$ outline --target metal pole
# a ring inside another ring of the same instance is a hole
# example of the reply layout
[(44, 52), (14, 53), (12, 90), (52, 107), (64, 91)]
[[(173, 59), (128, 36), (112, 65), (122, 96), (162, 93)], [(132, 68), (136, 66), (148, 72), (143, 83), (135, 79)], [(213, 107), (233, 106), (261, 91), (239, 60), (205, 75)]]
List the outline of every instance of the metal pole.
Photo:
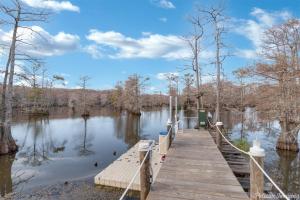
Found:
[[(167, 124), (167, 130), (168, 132), (173, 130), (169, 130), (172, 129), (172, 96), (170, 96), (169, 109), (169, 118)], [(172, 134), (171, 132), (168, 136), (168, 146), (167, 144), (168, 148), (169, 148), (171, 144), (172, 138)]]
[(172, 96), (170, 96), (169, 99), (169, 115), (168, 124), (171, 124), (172, 122)]
[(175, 122), (179, 119), (177, 118), (178, 116), (177, 117), (178, 111), (178, 99), (177, 101), (178, 97), (176, 95), (175, 98)]

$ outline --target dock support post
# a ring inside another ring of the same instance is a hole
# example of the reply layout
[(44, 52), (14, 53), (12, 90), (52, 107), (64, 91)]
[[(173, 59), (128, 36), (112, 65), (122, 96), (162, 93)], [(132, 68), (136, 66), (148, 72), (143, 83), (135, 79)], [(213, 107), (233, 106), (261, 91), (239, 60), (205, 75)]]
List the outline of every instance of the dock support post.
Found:
[(179, 121), (178, 120), (178, 98), (179, 97), (175, 96), (175, 122)]
[(144, 141), (146, 142), (141, 142), (139, 145), (139, 155), (140, 163), (141, 165), (146, 155), (148, 155), (147, 156), (144, 163), (141, 167), (140, 172), (140, 199), (142, 200), (146, 200), (148, 193), (149, 193), (151, 184), (150, 179), (150, 156), (151, 152), (150, 152), (147, 154), (147, 151), (151, 148), (151, 144), (152, 143)]
[[(172, 129), (172, 96), (170, 96), (169, 103), (169, 118), (167, 124), (167, 130), (168, 132), (173, 130), (169, 130)], [(169, 134), (167, 139), (168, 141), (168, 150), (170, 146), (172, 141), (172, 132), (169, 133), (171, 134)]]
[(172, 122), (168, 122), (167, 125), (167, 132), (169, 133), (170, 130), (170, 134), (166, 136), (168, 137), (166, 138), (167, 140), (167, 146), (168, 150), (170, 146), (171, 146), (172, 140)]
[[(221, 133), (217, 130), (216, 135), (216, 142), (217, 146), (221, 152), (222, 146), (222, 137)], [(221, 132), (223, 128), (223, 123), (221, 122), (216, 122), (216, 125)]]
[(170, 96), (169, 99), (169, 117), (168, 122), (172, 122), (172, 96)]
[[(263, 173), (254, 162), (251, 158), (250, 161), (250, 200), (259, 200), (263, 199), (264, 185), (264, 177)], [(263, 168), (263, 167), (265, 152), (260, 146), (260, 142), (258, 140), (254, 140), (253, 143), (253, 147), (250, 148), (250, 153), (260, 166)]]

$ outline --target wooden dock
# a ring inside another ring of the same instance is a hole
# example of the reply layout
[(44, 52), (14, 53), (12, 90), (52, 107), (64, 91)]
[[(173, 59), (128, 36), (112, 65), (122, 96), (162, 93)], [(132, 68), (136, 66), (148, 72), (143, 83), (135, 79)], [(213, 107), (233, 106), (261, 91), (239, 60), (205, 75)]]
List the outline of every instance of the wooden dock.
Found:
[[(140, 164), (139, 159), (138, 145), (144, 140), (141, 140), (106, 168), (94, 177), (94, 183), (97, 185), (107, 186), (119, 188), (126, 188), (130, 182), (132, 178), (138, 169)], [(153, 171), (153, 179), (155, 179), (162, 164), (161, 160), (161, 156), (159, 152), (158, 144), (155, 144), (152, 149), (151, 162), (151, 167)], [(131, 190), (140, 191), (140, 178), (138, 175), (130, 188)]]
[(148, 196), (147, 200), (175, 200), (179, 199), (192, 200), (205, 200), (209, 199), (214, 200), (235, 200), (240, 199), (244, 200), (249, 198), (243, 189), (216, 145), (211, 135), (205, 130), (201, 131), (188, 129), (183, 131), (184, 133), (179, 132), (167, 154), (166, 159), (159, 172)]

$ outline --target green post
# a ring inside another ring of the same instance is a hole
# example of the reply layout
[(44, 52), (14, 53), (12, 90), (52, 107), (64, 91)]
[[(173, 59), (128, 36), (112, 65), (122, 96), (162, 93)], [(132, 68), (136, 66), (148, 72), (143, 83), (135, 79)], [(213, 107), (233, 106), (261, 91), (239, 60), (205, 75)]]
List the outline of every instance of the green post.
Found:
[(206, 114), (205, 110), (199, 110), (199, 120), (200, 118), (199, 123), (199, 127), (205, 128), (206, 126)]

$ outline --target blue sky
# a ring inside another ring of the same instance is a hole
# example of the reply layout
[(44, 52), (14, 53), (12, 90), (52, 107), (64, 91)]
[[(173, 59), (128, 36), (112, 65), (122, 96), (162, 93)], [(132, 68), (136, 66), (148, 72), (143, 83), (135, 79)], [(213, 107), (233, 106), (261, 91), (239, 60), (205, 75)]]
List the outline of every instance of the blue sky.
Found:
[[(68, 0), (62, 1), (56, 0), (23, 0), (28, 6), (52, 10), (54, 13), (50, 18), (48, 23), (36, 24), (35, 28), (44, 34), (49, 41), (45, 41), (35, 38), (29, 38), (38, 46), (33, 50), (27, 50), (45, 58), (47, 70), (51, 74), (63, 74), (67, 81), (66, 87), (73, 88), (77, 86), (80, 76), (87, 75), (91, 77), (89, 87), (95, 89), (108, 89), (113, 87), (117, 81), (124, 81), (130, 74), (137, 73), (150, 79), (146, 92), (165, 91), (166, 81), (161, 79), (163, 73), (175, 72), (189, 62), (185, 58), (189, 51), (181, 37), (188, 36), (191, 30), (191, 26), (188, 21), (188, 17), (194, 13), (195, 5), (208, 6), (208, 1), (177, 0)], [(300, 6), (300, 0), (226, 0), (226, 13), (230, 18), (228, 33), (225, 37), (226, 44), (230, 49), (230, 53), (234, 55), (226, 60), (223, 66), (227, 79), (235, 80), (231, 72), (238, 68), (252, 63), (259, 57), (255, 54), (260, 51), (261, 35), (265, 29), (293, 17), (298, 17)], [(210, 31), (207, 28), (207, 35), (202, 43), (204, 47), (201, 57), (203, 68), (204, 81), (209, 80), (208, 74), (215, 74), (215, 67), (207, 64), (213, 61), (214, 50)], [(6, 41), (9, 35), (9, 28), (0, 26), (0, 41)], [(0, 58), (3, 64), (6, 58), (3, 54)], [(209, 1), (212, 5), (219, 1)]]

